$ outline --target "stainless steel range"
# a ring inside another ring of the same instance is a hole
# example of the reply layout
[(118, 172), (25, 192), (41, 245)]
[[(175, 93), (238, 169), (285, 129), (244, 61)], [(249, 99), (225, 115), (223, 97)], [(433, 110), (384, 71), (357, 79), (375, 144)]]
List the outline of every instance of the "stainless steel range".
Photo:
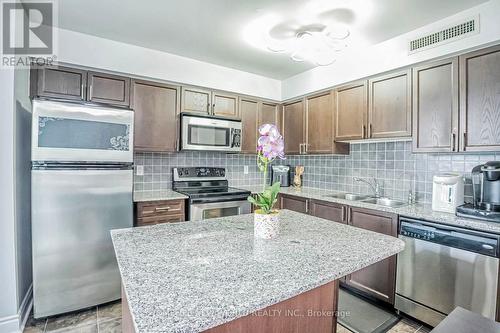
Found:
[(247, 214), (251, 212), (251, 205), (246, 199), (252, 192), (245, 190), (229, 187), (224, 168), (206, 167), (188, 167), (184, 168), (173, 168), (173, 190), (186, 195), (189, 197), (188, 219), (192, 221), (243, 214)]

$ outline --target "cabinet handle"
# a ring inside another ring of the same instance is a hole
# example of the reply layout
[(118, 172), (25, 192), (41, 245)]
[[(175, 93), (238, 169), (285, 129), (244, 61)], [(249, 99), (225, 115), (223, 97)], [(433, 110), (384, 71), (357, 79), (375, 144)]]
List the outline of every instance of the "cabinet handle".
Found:
[(212, 104), (212, 113), (214, 116), (215, 112), (215, 104), (216, 103)]
[(81, 81), (81, 96), (82, 100), (85, 100), (85, 96), (84, 83), (83, 78)]
[(299, 145), (299, 154), (303, 154), (303, 145), (301, 142)]
[(452, 142), (451, 141), (452, 148), (452, 152), (455, 152), (456, 150), (456, 136), (455, 132), (452, 132), (451, 140)]
[(211, 114), (211, 105), (209, 102), (207, 105), (207, 113), (210, 114)]
[(463, 136), (463, 151), (466, 151), (467, 139), (467, 132), (464, 131)]
[(309, 202), (307, 199), (305, 202), (306, 207), (305, 208), (306, 213), (309, 213)]
[(364, 140), (365, 137), (366, 127), (363, 123), (362, 128), (362, 137)]
[(367, 137), (370, 138), (372, 137), (372, 125), (370, 122), (369, 126), (368, 130), (369, 128), (369, 131)]
[(167, 206), (165, 207), (157, 207), (156, 206), (155, 211), (159, 212), (164, 211), (180, 211), (180, 208), (172, 209), (171, 207)]
[(346, 215), (345, 212), (346, 207), (344, 206), (342, 206), (341, 215), (341, 221), (344, 222), (345, 222)]
[(304, 143), (304, 154), (307, 154), (308, 152), (308, 148), (309, 144), (308, 143)]

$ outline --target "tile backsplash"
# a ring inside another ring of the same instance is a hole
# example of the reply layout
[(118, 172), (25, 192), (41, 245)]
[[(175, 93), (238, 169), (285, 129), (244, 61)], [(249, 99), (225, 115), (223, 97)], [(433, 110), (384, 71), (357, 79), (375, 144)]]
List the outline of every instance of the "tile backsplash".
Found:
[[(259, 171), (256, 165), (256, 157), (251, 155), (234, 154), (230, 154), (211, 152), (190, 152), (168, 153), (138, 152), (134, 154), (134, 162), (136, 166), (140, 165), (144, 166), (144, 176), (139, 176), (134, 173), (134, 191), (146, 191), (168, 189), (172, 187), (172, 168), (177, 167), (198, 167), (196, 166), (222, 167), (226, 168), (226, 175), (228, 178), (230, 186), (235, 186), (256, 185), (261, 183), (262, 176)], [(248, 166), (248, 174), (244, 174), (244, 165)]]
[[(373, 193), (368, 185), (354, 181), (353, 177), (368, 179), (376, 178), (381, 185), (383, 195), (396, 199), (406, 200), (411, 189), (418, 202), (431, 203), (432, 197), (432, 177), (436, 174), (444, 172), (456, 172), (466, 176), (466, 201), (471, 198), (470, 172), (474, 166), (492, 160), (500, 160), (500, 153), (496, 153), (412, 154), (412, 146), (410, 141), (399, 141), (397, 142), (360, 143), (351, 144), (351, 155), (321, 155), (305, 156), (301, 155), (287, 156), (286, 160), (276, 163), (293, 165), (304, 164), (305, 170), (303, 178), (304, 186), (358, 193)], [(261, 183), (261, 175), (256, 166), (255, 156), (247, 155), (206, 152), (183, 152), (171, 154), (163, 153), (141, 153), (135, 153), (135, 165), (144, 165), (144, 176), (134, 176), (135, 191), (147, 191), (171, 188), (171, 168), (179, 166), (213, 166), (226, 168), (230, 186), (257, 185)], [(244, 166), (248, 166), (248, 174), (244, 174)]]

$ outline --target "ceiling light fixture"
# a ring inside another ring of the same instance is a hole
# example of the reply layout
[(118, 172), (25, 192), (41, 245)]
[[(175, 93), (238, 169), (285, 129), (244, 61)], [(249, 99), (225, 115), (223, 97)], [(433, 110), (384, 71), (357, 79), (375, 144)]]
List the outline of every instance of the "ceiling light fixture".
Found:
[(267, 46), (268, 50), (278, 53), (289, 53), (292, 60), (299, 62), (310, 61), (320, 66), (324, 66), (332, 64), (336, 59), (337, 53), (341, 51), (347, 47), (347, 39), (350, 34), (349, 30), (344, 26), (326, 27), (319, 25), (309, 25), (309, 29), (302, 29), (297, 31), (294, 37), (280, 40), (271, 37), (267, 38)]

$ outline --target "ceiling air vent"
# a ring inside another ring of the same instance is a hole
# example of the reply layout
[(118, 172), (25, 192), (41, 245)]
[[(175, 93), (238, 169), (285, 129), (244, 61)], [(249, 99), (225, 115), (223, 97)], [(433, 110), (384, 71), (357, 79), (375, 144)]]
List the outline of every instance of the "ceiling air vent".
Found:
[(409, 52), (410, 54), (434, 47), (450, 42), (454, 41), (479, 33), (479, 15), (459, 24), (453, 25), (439, 31), (432, 33), (426, 35), (415, 39), (409, 42)]

